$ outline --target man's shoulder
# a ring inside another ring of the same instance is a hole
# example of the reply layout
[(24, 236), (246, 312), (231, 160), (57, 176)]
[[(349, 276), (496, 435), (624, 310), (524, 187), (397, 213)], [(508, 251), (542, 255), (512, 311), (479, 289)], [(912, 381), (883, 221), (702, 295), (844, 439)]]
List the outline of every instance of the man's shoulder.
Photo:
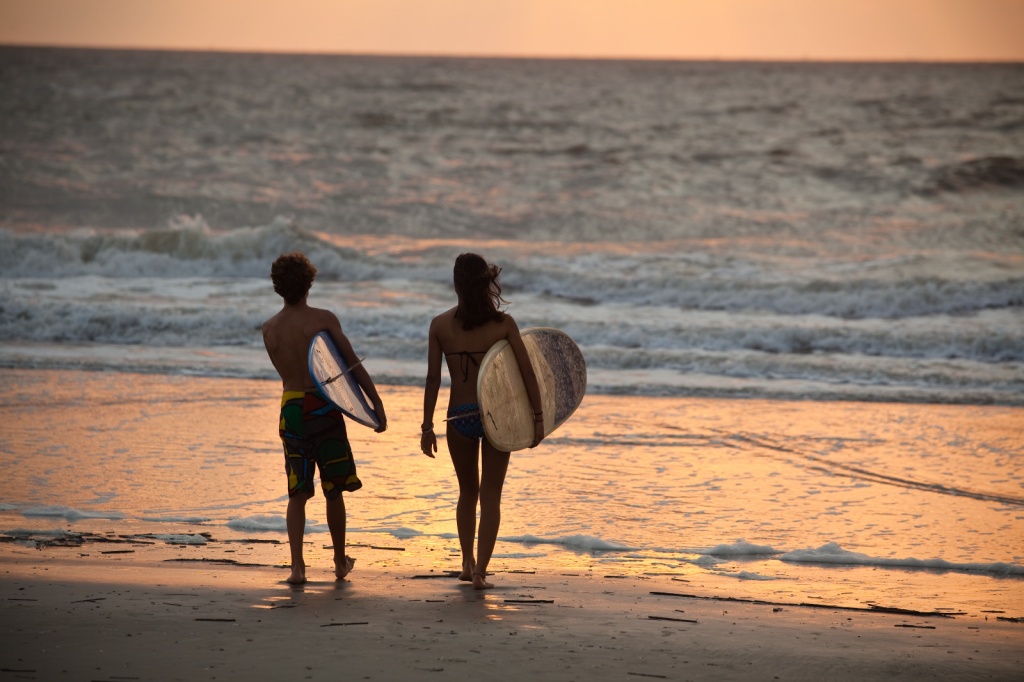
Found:
[(306, 313), (310, 318), (326, 320), (337, 321), (338, 319), (337, 315), (332, 311), (324, 308), (309, 306), (306, 311)]
[(265, 333), (276, 326), (281, 315), (281, 310), (266, 320), (262, 323), (261, 328), (262, 332)]

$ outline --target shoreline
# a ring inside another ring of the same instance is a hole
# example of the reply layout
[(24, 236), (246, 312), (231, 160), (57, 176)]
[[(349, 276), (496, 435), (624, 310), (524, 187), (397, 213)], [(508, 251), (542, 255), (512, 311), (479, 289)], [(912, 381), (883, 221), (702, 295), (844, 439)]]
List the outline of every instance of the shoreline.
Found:
[[(916, 387), (904, 385), (839, 385), (797, 378), (773, 379), (723, 376), (658, 369), (624, 370), (588, 368), (587, 396), (634, 398), (650, 398), (840, 403), (983, 407), (1024, 409), (1024, 393), (1012, 391), (990, 391), (975, 389), (952, 393), (945, 387)], [(275, 384), (280, 381), (270, 367), (263, 349), (235, 346), (208, 348), (122, 346), (110, 344), (31, 343), (20, 341), (0, 342), (0, 372), (73, 372), (167, 377), (171, 379), (202, 379), (264, 382)], [(420, 360), (377, 360), (365, 362), (378, 386), (422, 390), (424, 365)], [(450, 384), (446, 372), (442, 379), (442, 389)], [(138, 363), (130, 367), (125, 366), (126, 362)]]
[[(706, 594), (773, 602), (967, 612), (981, 621), (987, 612), (1023, 617), (1019, 550), (1011, 540), (1017, 524), (1019, 465), (984, 453), (1020, 452), (1019, 409), (711, 399), (590, 397), (547, 445), (518, 453), (508, 477), (494, 570), (530, 569), (629, 580), (668, 572)], [(270, 382), (115, 374), (69, 374), (43, 370), (1, 373), (13, 383), (5, 397), (6, 451), (14, 462), (28, 456), (46, 467), (11, 467), (0, 503), (6, 533), (60, 541), (42, 555), (116, 557), (136, 562), (175, 556), (276, 566), (285, 561), (285, 496), (276, 428), (280, 399)], [(446, 456), (429, 459), (416, 450), (422, 405), (419, 388), (390, 389), (390, 429), (384, 435), (356, 427), (349, 434), (366, 488), (351, 499), (348, 535), (361, 569), (417, 566), (420, 570), (447, 571), (459, 551), (453, 511), (459, 491)], [(328, 553), (322, 501), (309, 506), (309, 557), (313, 564)], [(60, 424), (62, 428), (39, 430), (38, 424)], [(14, 537), (0, 548), (19, 548)]]
[(541, 680), (592, 679), (847, 680), (936, 677), (950, 679), (1009, 679), (1019, 671), (1024, 649), (1020, 623), (949, 616), (855, 612), (825, 607), (782, 606), (683, 594), (667, 576), (617, 579), (568, 573), (516, 571), (495, 574), (496, 589), (480, 592), (442, 572), (419, 573), (414, 565), (356, 567), (349, 580), (334, 582), (327, 566), (310, 566), (311, 581), (297, 588), (283, 582), (288, 572), (280, 566), (179, 563), (164, 549), (156, 560), (125, 554), (59, 557), (20, 547), (0, 549), (0, 594), (5, 604), (0, 620), (5, 643), (0, 669), (21, 679), (51, 679), (87, 673), (91, 679), (234, 679), (253, 674), (265, 679), (326, 679), (340, 674), (366, 679), (462, 679), (469, 674), (495, 680), (524, 676)]

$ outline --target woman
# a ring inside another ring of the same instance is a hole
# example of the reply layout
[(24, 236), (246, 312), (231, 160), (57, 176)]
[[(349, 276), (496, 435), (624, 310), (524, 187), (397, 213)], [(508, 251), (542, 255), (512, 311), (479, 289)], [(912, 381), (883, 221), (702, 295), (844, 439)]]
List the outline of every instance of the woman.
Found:
[[(534, 413), (534, 448), (543, 438), (542, 402), (537, 380), (515, 321), (498, 307), (503, 301), (497, 278), (500, 270), (477, 254), (467, 253), (457, 257), (454, 268), (454, 284), (458, 305), (433, 319), (429, 328), (428, 368), (425, 390), (421, 446), (422, 452), (433, 459), (437, 446), (432, 420), (441, 381), (441, 357), (445, 356), (451, 381), (446, 433), (448, 446), (460, 487), (456, 518), (462, 554), (462, 571), (458, 579), (471, 582), (478, 591), (494, 587), (486, 580), (487, 567), (493, 551), (500, 523), (500, 500), (510, 454), (496, 449), (485, 439), (478, 405), (477, 378), (479, 364), (486, 352), (498, 341), (507, 340), (513, 349)], [(480, 504), (478, 552), (474, 560), (474, 539), (478, 499)], [(478, 451), (482, 465), (482, 475), (478, 470)]]

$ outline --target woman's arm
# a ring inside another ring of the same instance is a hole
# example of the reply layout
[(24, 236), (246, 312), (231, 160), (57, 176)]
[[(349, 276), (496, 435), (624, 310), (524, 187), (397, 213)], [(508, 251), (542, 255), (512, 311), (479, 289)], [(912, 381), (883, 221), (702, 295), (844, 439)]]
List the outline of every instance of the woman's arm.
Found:
[(507, 315), (505, 322), (508, 326), (507, 339), (513, 350), (533, 412), (534, 422), (534, 440), (530, 447), (536, 447), (544, 437), (543, 403), (536, 375), (517, 325), (511, 316)]
[(433, 426), (433, 418), (441, 382), (441, 359), (442, 355), (440, 343), (436, 333), (436, 318), (430, 325), (428, 336), (428, 365), (424, 393), (423, 422), (421, 428), (421, 451), (432, 459), (437, 451), (437, 444)]

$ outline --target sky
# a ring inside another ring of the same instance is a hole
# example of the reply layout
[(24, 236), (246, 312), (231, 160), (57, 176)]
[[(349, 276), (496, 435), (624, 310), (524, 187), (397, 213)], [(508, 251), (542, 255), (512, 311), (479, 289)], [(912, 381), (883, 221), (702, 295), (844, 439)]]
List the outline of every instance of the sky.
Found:
[(0, 44), (204, 50), (475, 56), (806, 60), (1024, 61), (1024, 0), (0, 0)]

